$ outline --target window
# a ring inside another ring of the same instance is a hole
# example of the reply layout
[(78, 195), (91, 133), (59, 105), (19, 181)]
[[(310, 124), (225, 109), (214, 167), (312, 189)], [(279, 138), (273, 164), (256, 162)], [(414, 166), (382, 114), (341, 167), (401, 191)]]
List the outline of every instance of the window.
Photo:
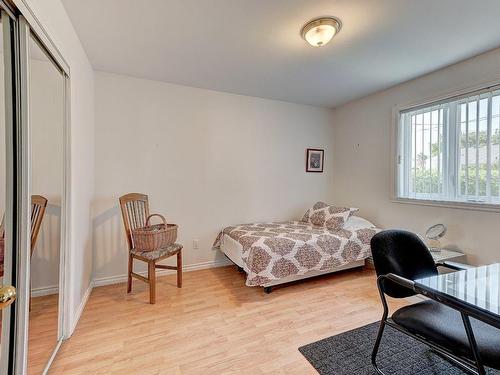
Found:
[(397, 196), (400, 198), (481, 204), (500, 204), (499, 176), (500, 132), (500, 86), (495, 86), (422, 106), (410, 108), (399, 112), (397, 166)]

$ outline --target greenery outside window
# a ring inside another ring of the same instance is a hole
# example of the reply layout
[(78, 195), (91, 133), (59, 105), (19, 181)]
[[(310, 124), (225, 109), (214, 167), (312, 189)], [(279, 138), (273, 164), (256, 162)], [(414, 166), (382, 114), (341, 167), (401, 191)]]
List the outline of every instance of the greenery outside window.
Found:
[(397, 162), (397, 197), (401, 198), (422, 200), (482, 204), (500, 204), (500, 180), (499, 167), (500, 145), (500, 86), (495, 86), (417, 107), (410, 108), (399, 112)]

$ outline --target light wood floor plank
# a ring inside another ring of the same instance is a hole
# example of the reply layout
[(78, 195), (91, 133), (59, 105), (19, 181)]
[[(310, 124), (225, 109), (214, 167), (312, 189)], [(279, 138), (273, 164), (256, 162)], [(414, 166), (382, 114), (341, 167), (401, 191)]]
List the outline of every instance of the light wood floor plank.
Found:
[[(201, 374), (205, 375), (236, 374), (315, 374), (314, 370), (299, 352), (299, 346), (379, 320), (382, 312), (373, 271), (359, 269), (321, 277), (274, 290), (270, 295), (264, 294), (262, 288), (252, 288), (244, 286), (244, 276), (232, 266), (186, 273), (182, 290), (175, 287), (175, 274), (158, 278), (156, 305), (149, 305), (147, 284), (134, 281), (132, 294), (127, 295), (125, 283), (95, 288), (72, 338), (64, 343), (52, 367), (51, 374)], [(406, 301), (393, 301), (393, 307), (403, 305)]]
[(31, 310), (29, 314), (28, 356), (28, 375), (34, 375), (41, 374), (53, 351), (57, 344), (58, 322), (58, 294), (54, 294), (46, 296), (33, 297), (31, 303)]

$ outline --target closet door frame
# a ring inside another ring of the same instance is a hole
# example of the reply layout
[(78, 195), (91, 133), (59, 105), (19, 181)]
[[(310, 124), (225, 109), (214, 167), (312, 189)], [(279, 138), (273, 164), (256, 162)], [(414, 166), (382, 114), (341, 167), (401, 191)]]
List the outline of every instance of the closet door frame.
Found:
[(59, 299), (57, 344), (43, 372), (46, 373), (63, 341), (69, 337), (72, 322), (71, 315), (72, 296), (70, 288), (71, 282), (71, 262), (69, 249), (71, 242), (70, 234), (71, 204), (71, 182), (70, 157), (71, 153), (70, 130), (70, 74), (68, 65), (51, 39), (32, 12), (23, 1), (14, 1), (19, 11), (18, 21), (19, 55), (19, 125), (21, 136), (19, 149), (21, 164), (21, 182), (18, 187), (21, 204), (20, 215), (20, 222), (23, 234), (18, 252), (20, 260), (18, 267), (18, 287), (23, 289), (20, 293), (23, 297), (18, 301), (16, 320), (17, 326), (16, 333), (17, 341), (14, 362), (15, 373), (26, 374), (27, 368), (29, 317), (29, 302), (27, 297), (30, 293), (30, 248), (29, 227), (31, 204), (31, 178), (30, 101), (30, 69), (29, 48), (30, 38), (35, 39), (38, 44), (50, 58), (63, 76), (63, 109), (64, 113), (63, 136), (63, 177), (61, 223), (59, 287)]
[[(4, 70), (0, 72), (4, 78), (5, 154), (5, 208), (4, 225), (5, 235), (3, 284), (17, 286), (17, 262), (16, 258), (19, 239), (16, 213), (18, 200), (16, 198), (17, 165), (18, 161), (17, 146), (18, 135), (17, 116), (18, 112), (17, 83), (17, 20), (13, 10), (10, 5), (0, 0), (1, 20), (3, 35), (2, 46), (3, 52)], [(18, 343), (16, 332), (17, 301), (2, 310), (1, 350), (0, 357), (0, 374), (9, 374), (13, 368), (15, 348)]]

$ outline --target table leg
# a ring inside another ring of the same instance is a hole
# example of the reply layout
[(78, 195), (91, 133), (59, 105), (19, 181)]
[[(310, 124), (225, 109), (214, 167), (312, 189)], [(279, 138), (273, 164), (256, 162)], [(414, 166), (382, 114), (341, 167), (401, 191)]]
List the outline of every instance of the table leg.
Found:
[(485, 375), (486, 373), (484, 366), (481, 360), (480, 355), (475, 338), (469, 318), (466, 314), (462, 312), (461, 314), (463, 322), (465, 328), (469, 343), (477, 368), (479, 375)]

